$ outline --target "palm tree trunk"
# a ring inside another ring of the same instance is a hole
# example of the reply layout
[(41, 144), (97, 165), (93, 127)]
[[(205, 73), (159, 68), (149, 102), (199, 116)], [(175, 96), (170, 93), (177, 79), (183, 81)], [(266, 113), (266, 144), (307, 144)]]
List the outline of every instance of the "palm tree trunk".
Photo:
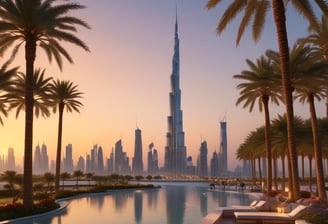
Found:
[(291, 162), (289, 158), (289, 154), (287, 154), (287, 165), (288, 177), (287, 181), (288, 179), (288, 190), (289, 198), (291, 198), (291, 192), (293, 188), (293, 182), (290, 180), (292, 175), (291, 170), (290, 166), (291, 167), (290, 161)]
[(302, 168), (302, 179), (304, 182), (305, 177), (304, 172), (304, 158), (305, 158), (304, 154), (301, 155), (301, 159), (302, 165), (301, 164)]
[(294, 115), (293, 108), (292, 89), (290, 76), (289, 71), (289, 53), (288, 40), (287, 35), (286, 26), (285, 5), (283, 0), (273, 0), (272, 3), (273, 14), (277, 32), (279, 51), (280, 60), (281, 64), (281, 69), (283, 96), (286, 109), (287, 129), (288, 145), (288, 149), (290, 164), (291, 176), (289, 179), (292, 189), (289, 190), (289, 199), (293, 201), (299, 198), (300, 194), (300, 190), (298, 178), (298, 166), (294, 132)]
[(328, 98), (327, 96), (326, 103), (326, 118), (328, 118)]
[(60, 172), (61, 158), (61, 154), (62, 136), (62, 129), (63, 117), (64, 105), (63, 103), (59, 103), (59, 111), (58, 109), (59, 114), (58, 131), (57, 142), (57, 146), (56, 163), (56, 168), (55, 191), (58, 192), (59, 190)]
[(33, 35), (27, 35), (25, 47), (26, 72), (25, 95), (25, 130), (24, 163), (24, 185), (23, 202), (24, 206), (33, 206), (33, 184), (32, 175), (33, 171), (32, 166), (33, 161), (32, 157), (33, 137), (33, 109), (34, 105), (33, 92), (33, 80), (34, 64), (36, 52), (36, 42), (33, 38)]
[(258, 165), (259, 179), (261, 185), (262, 187), (262, 176), (261, 161), (261, 157), (258, 157)]
[(311, 193), (312, 191), (312, 178), (313, 180), (312, 172), (313, 174), (312, 165), (312, 157), (309, 157), (309, 188)]
[(285, 161), (285, 157), (283, 156), (281, 157), (282, 167), (282, 191), (285, 192), (285, 184), (286, 176)]
[(251, 160), (252, 168), (252, 176), (254, 183), (255, 186), (256, 184), (256, 169), (255, 162), (256, 164), (256, 159), (255, 158)]
[(272, 190), (272, 156), (271, 147), (270, 128), (270, 117), (268, 105), (269, 101), (269, 97), (267, 95), (263, 95), (262, 98), (262, 102), (264, 107), (265, 119), (265, 136), (266, 150), (267, 168), (267, 191), (270, 193)]
[(312, 130), (313, 138), (314, 150), (314, 154), (316, 173), (317, 187), (319, 199), (323, 201), (327, 199), (325, 188), (324, 178), (323, 167), (323, 160), (321, 147), (318, 130), (317, 119), (315, 107), (314, 103), (314, 99), (313, 95), (312, 95), (308, 97), (310, 110), (311, 118)]
[(274, 182), (275, 190), (278, 190), (278, 186), (277, 175), (278, 170), (277, 161), (277, 157), (275, 156), (273, 161), (274, 169), (273, 167)]

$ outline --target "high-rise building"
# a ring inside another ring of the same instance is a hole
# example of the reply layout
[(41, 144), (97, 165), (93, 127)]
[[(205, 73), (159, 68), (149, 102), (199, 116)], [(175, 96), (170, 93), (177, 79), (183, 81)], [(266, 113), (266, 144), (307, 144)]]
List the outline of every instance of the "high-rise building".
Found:
[(175, 31), (175, 38), (174, 53), (172, 63), (171, 86), (171, 91), (169, 95), (170, 109), (170, 114), (168, 117), (168, 131), (166, 135), (166, 142), (164, 164), (164, 169), (166, 173), (175, 175), (184, 174), (186, 173), (186, 169), (187, 159), (186, 153), (185, 138), (183, 128), (183, 114), (181, 108), (181, 101), (180, 78), (180, 63), (179, 48), (178, 25), (177, 18), (176, 16)]
[(115, 145), (114, 166), (114, 172), (118, 174), (131, 174), (131, 170), (129, 158), (126, 153), (127, 152), (123, 152), (122, 141), (120, 140), (118, 141), (117, 141)]
[(97, 170), (97, 164), (98, 160), (97, 151), (97, 145), (95, 144), (91, 150), (91, 165), (90, 163), (91, 167), (90, 168), (92, 173), (96, 172)]
[(98, 157), (97, 166), (98, 164), (97, 169), (97, 173), (99, 174), (103, 174), (104, 172), (104, 162), (103, 155), (103, 151), (101, 146), (99, 146), (97, 152), (97, 159)]
[(66, 147), (66, 149), (65, 158), (63, 159), (64, 163), (64, 171), (70, 173), (74, 172), (73, 171), (73, 166), (72, 149), (72, 144), (68, 144)]
[(193, 177), (196, 173), (196, 169), (195, 165), (193, 165), (192, 157), (190, 156), (188, 157), (187, 158), (187, 169), (186, 174), (188, 175), (192, 175)]
[(141, 131), (138, 127), (135, 131), (135, 143), (134, 156), (132, 162), (132, 171), (134, 175), (141, 175), (143, 172), (143, 167), (142, 150), (142, 142)]
[(91, 158), (89, 154), (87, 154), (86, 157), (86, 164), (85, 169), (86, 173), (92, 173), (91, 166)]
[(10, 147), (8, 149), (7, 166), (7, 170), (16, 170), (15, 158), (14, 153), (14, 149)]
[(199, 157), (198, 162), (198, 176), (203, 177), (207, 177), (208, 175), (208, 170), (207, 157), (208, 151), (207, 146), (207, 142), (205, 141), (204, 140), (201, 144)]
[(121, 174), (124, 175), (131, 175), (131, 170), (130, 161), (129, 157), (128, 157), (126, 152), (123, 152), (123, 155), (122, 160), (123, 158), (122, 169)]
[(47, 152), (47, 146), (43, 143), (41, 147), (41, 169), (43, 173), (48, 172), (49, 170), (49, 160)]
[(110, 174), (114, 172), (114, 149), (112, 149), (112, 153), (111, 151), (109, 159), (107, 159), (107, 174)]
[(154, 149), (153, 152), (153, 157), (152, 155), (153, 161), (153, 174), (158, 174), (159, 172), (158, 157), (158, 153), (156, 149)]
[(38, 144), (35, 149), (34, 152), (33, 170), (33, 173), (36, 174), (40, 174), (42, 173), (41, 166), (41, 152), (39, 144)]
[(1, 172), (6, 169), (5, 164), (5, 159), (3, 154), (1, 157), (0, 155), (0, 172)]
[(159, 170), (158, 163), (158, 154), (156, 149), (153, 149), (154, 145), (153, 143), (150, 143), (148, 147), (149, 147), (148, 156), (148, 173), (151, 174), (158, 174)]
[(212, 156), (210, 164), (210, 174), (211, 172), (210, 176), (213, 177), (219, 177), (219, 157), (217, 152), (215, 151)]
[(220, 123), (220, 137), (221, 141), (220, 144), (219, 161), (219, 165), (220, 175), (224, 175), (223, 176), (227, 175), (228, 171), (228, 167), (227, 148), (227, 124), (225, 120), (221, 120)]
[(80, 156), (77, 163), (77, 168), (76, 166), (77, 170), (79, 170), (83, 172), (85, 171), (85, 161), (83, 157), (81, 156)]

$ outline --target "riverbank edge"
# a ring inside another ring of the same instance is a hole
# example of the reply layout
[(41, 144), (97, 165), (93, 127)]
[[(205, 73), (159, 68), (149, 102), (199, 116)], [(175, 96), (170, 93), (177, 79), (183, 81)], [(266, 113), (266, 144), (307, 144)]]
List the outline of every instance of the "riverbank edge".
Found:
[(108, 192), (122, 190), (137, 190), (150, 189), (154, 189), (161, 188), (161, 186), (159, 185), (153, 185), (153, 187), (144, 187), (142, 186), (134, 188), (129, 188), (119, 189), (121, 188), (107, 190), (102, 192), (100, 192), (82, 193), (74, 196), (63, 198), (57, 199), (55, 202), (59, 204), (60, 207), (51, 211), (33, 215), (21, 217), (13, 219), (6, 220), (0, 221), (0, 224), (8, 224), (30, 220), (31, 219), (40, 218), (44, 216), (54, 215), (61, 212), (65, 209), (66, 209), (70, 202), (70, 200), (72, 200), (80, 198), (87, 197), (95, 195), (107, 194)]

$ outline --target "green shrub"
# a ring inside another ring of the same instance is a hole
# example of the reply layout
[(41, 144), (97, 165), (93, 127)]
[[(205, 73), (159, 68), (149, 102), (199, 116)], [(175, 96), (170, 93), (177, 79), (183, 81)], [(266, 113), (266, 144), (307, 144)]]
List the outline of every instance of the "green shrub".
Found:
[(11, 219), (38, 214), (50, 211), (59, 208), (59, 204), (58, 204), (51, 198), (47, 198), (42, 200), (30, 207), (27, 207), (20, 203), (0, 205), (0, 221)]
[(304, 215), (303, 219), (312, 224), (328, 224), (328, 214), (314, 213), (309, 213), (305, 215)]

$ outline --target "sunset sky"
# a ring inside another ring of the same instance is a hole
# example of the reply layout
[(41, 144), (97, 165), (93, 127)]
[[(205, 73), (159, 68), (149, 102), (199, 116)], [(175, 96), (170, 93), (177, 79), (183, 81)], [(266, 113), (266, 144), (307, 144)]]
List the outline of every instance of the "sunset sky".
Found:
[[(159, 153), (159, 164), (163, 165), (169, 107), (170, 77), (172, 70), (172, 62), (174, 43), (174, 27), (177, 7), (180, 44), (180, 81), (182, 93), (182, 108), (187, 154), (192, 156), (195, 165), (201, 142), (206, 139), (208, 146), (208, 162), (215, 150), (219, 150), (220, 136), (219, 123), (223, 118), (227, 121), (229, 169), (233, 169), (237, 163), (234, 154), (249, 132), (264, 124), (264, 115), (258, 112), (258, 107), (251, 113), (241, 106), (235, 107), (239, 92), (235, 89), (240, 80), (234, 80), (232, 76), (248, 68), (245, 62), (246, 58), (256, 60), (268, 49), (277, 50), (277, 44), (274, 23), (269, 15), (260, 42), (254, 43), (250, 30), (246, 31), (238, 47), (235, 43), (239, 19), (229, 25), (226, 31), (220, 37), (216, 33), (216, 26), (225, 8), (225, 3), (214, 9), (209, 11), (205, 8), (206, 0), (79, 0), (78, 3), (85, 5), (87, 9), (76, 11), (74, 15), (84, 20), (91, 26), (90, 30), (81, 28), (77, 34), (90, 48), (92, 52), (86, 52), (76, 46), (64, 43), (74, 60), (74, 64), (65, 63), (62, 73), (55, 63), (50, 64), (42, 51), (38, 49), (35, 67), (46, 68), (46, 76), (73, 81), (84, 94), (82, 113), (64, 114), (62, 155), (65, 156), (65, 146), (70, 142), (73, 146), (74, 165), (80, 155), (85, 156), (95, 144), (101, 145), (107, 158), (116, 141), (122, 138), (123, 148), (132, 160), (134, 149), (134, 132), (138, 126), (142, 131), (144, 166), (147, 167), (146, 160), (149, 145), (152, 141)], [(22, 162), (24, 148), (24, 112), (15, 120), (15, 113), (11, 112), (4, 120), (5, 126), (0, 128), (0, 155), (6, 155), (8, 147), (14, 147), (17, 164)], [(34, 136), (33, 147), (44, 142), (47, 146), (50, 159), (55, 159), (58, 114), (54, 114), (47, 118), (34, 119)], [(307, 22), (292, 9), (288, 7), (287, 12), (289, 43), (291, 48), (297, 38), (307, 36)], [(305, 118), (309, 117), (308, 106), (296, 104), (295, 113)], [(271, 120), (284, 112), (284, 106), (271, 106)], [(12, 66), (21, 65), (20, 70), (24, 72), (23, 50)], [(323, 117), (325, 109), (323, 101), (317, 107), (318, 117)]]

